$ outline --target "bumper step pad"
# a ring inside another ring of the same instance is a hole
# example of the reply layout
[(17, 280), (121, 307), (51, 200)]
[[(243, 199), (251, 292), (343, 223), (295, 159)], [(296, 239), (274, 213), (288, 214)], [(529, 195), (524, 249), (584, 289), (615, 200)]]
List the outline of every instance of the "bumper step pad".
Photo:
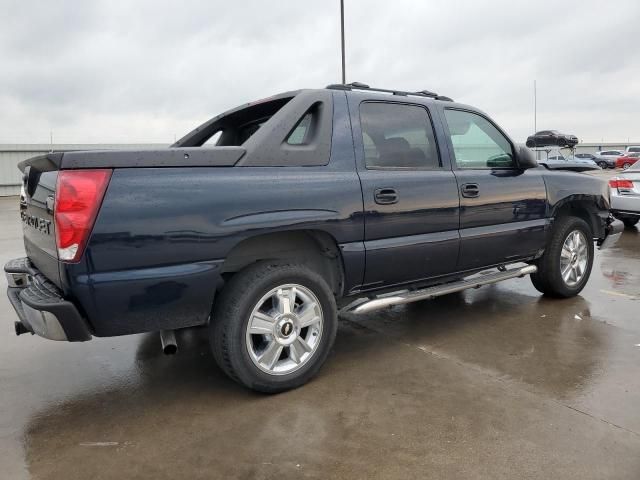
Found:
[(20, 323), (29, 331), (53, 340), (84, 341), (91, 339), (91, 334), (87, 324), (73, 303), (63, 298), (61, 291), (32, 265), (28, 258), (20, 258), (8, 262), (4, 267), (9, 286), (7, 292), (10, 301), (20, 319)]

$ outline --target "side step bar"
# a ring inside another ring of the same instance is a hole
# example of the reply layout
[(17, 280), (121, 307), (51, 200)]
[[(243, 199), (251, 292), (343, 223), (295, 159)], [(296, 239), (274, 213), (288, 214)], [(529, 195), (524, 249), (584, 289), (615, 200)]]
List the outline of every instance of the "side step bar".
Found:
[(363, 301), (357, 301), (345, 308), (347, 313), (363, 314), (395, 305), (400, 305), (433, 298), (471, 288), (478, 288), (482, 286), (514, 278), (521, 277), (537, 272), (537, 267), (533, 265), (524, 266), (524, 267), (491, 273), (482, 274), (464, 280), (431, 287), (419, 290), (409, 291), (377, 297), (376, 298)]

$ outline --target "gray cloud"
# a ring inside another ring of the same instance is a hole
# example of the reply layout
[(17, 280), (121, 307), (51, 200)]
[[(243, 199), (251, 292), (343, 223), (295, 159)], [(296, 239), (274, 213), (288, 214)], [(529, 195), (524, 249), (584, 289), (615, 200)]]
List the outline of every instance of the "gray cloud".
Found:
[[(57, 142), (169, 142), (220, 111), (251, 100), (294, 88), (323, 86), (340, 78), (338, 1), (210, 1), (155, 2), (69, 1), (45, 2), (0, 0), (5, 22), (0, 32), (0, 142), (46, 142), (52, 129)], [(640, 139), (640, 58), (634, 37), (640, 15), (640, 2), (620, 0), (606, 4), (596, 0), (519, 2), (507, 1), (415, 1), (347, 0), (347, 80), (403, 89), (430, 89), (484, 109), (519, 141), (533, 131), (532, 80), (538, 79), (538, 127), (562, 129), (587, 141)]]

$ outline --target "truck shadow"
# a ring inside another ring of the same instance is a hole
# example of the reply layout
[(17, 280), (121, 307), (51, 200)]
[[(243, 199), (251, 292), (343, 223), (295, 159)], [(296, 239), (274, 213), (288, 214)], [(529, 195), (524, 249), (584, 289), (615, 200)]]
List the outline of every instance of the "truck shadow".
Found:
[(508, 290), (499, 285), (492, 285), (479, 290), (463, 292), (363, 316), (346, 315), (344, 319), (392, 338), (399, 343), (411, 346), (436, 356), (455, 360), (486, 371), (490, 374), (509, 377), (551, 394), (557, 398), (570, 398), (576, 395), (602, 371), (602, 365), (606, 363), (609, 331), (602, 320), (592, 318), (588, 302), (580, 296), (567, 299), (551, 299), (538, 295), (532, 296)]
[[(605, 334), (590, 317), (587, 303), (581, 297), (558, 302), (490, 287), (474, 292), (398, 308), (363, 317), (343, 316), (334, 350), (319, 376), (303, 388), (271, 397), (251, 392), (230, 381), (217, 367), (209, 351), (206, 328), (179, 332), (180, 353), (168, 358), (161, 353), (157, 335), (143, 335), (132, 358), (133, 368), (101, 388), (69, 396), (33, 415), (24, 433), (30, 474), (35, 478), (67, 478), (71, 471), (83, 479), (106, 472), (121, 472), (125, 461), (137, 466), (130, 478), (183, 476), (185, 468), (214, 463), (216, 476), (237, 474), (237, 456), (246, 448), (248, 453), (265, 441), (272, 456), (289, 456), (283, 449), (301, 453), (310, 444), (320, 456), (323, 448), (331, 449), (332, 428), (336, 428), (335, 398), (369, 398), (383, 381), (386, 390), (415, 388), (415, 374), (398, 375), (404, 368), (421, 369), (435, 362), (435, 368), (450, 368), (447, 359), (480, 369), (490, 376), (508, 376), (561, 397), (570, 396), (597, 373), (606, 341)], [(293, 432), (313, 429), (312, 438), (297, 438)], [(349, 412), (354, 415), (366, 415), (367, 402), (357, 402), (361, 412)], [(268, 443), (275, 438), (284, 439), (284, 447)], [(198, 450), (184, 454), (185, 445)], [(399, 363), (410, 357), (411, 367)]]

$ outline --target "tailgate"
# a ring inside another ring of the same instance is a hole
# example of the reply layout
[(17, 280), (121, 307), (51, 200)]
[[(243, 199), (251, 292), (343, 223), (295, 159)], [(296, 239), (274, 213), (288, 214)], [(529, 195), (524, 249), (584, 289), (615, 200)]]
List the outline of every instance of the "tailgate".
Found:
[(19, 167), (23, 172), (23, 184), (20, 197), (20, 214), (22, 222), (25, 251), (34, 266), (56, 285), (60, 286), (60, 280), (55, 235), (55, 227), (53, 215), (54, 199), (60, 153), (30, 158), (21, 163)]

